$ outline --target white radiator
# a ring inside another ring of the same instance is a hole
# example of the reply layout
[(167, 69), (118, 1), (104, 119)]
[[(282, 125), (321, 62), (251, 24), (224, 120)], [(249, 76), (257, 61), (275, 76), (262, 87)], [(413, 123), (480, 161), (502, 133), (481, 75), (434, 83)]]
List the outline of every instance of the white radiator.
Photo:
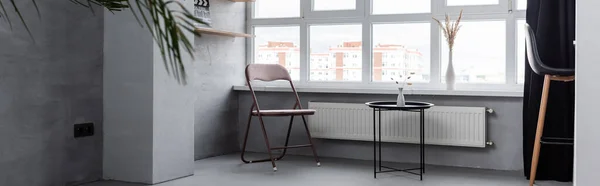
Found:
[[(486, 144), (486, 108), (482, 107), (465, 107), (443, 106), (435, 106), (425, 111), (425, 144), (452, 146), (477, 147), (485, 148)], [(373, 141), (373, 109), (359, 103), (339, 103), (309, 102), (309, 108), (317, 111), (315, 115), (309, 117), (309, 127), (313, 138), (335, 139), (367, 141)], [(383, 111), (381, 114), (382, 141), (400, 143), (419, 143), (420, 126), (419, 125), (419, 112)]]

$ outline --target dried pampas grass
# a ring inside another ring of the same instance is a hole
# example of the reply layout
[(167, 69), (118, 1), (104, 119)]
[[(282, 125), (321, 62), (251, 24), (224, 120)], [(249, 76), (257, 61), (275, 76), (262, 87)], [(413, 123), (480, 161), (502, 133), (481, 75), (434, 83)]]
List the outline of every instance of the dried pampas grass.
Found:
[(448, 44), (450, 50), (453, 50), (454, 42), (456, 38), (457, 34), (461, 27), (460, 22), (462, 18), (463, 12), (463, 10), (461, 10), (459, 16), (455, 22), (453, 23), (450, 22), (450, 18), (448, 14), (445, 15), (445, 22), (443, 23), (439, 20), (434, 17), (433, 18), (438, 24), (443, 31), (445, 37)]

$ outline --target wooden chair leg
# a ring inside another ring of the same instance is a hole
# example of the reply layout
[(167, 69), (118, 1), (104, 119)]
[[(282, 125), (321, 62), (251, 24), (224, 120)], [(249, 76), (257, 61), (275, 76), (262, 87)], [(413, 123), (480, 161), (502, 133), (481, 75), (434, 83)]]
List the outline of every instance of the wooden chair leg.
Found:
[(529, 186), (533, 186), (535, 181), (536, 174), (540, 151), (541, 149), (541, 140), (543, 133), (545, 117), (548, 97), (551, 79), (550, 75), (545, 75), (542, 94), (539, 113), (536, 133), (532, 158), (530, 177), (530, 181)]
[(320, 161), (317, 154), (314, 143), (313, 142), (312, 137), (309, 130), (306, 120), (304, 115), (302, 115), (302, 117), (305, 128), (308, 137), (309, 143), (310, 141), (310, 146), (313, 152), (313, 156), (314, 156), (316, 163), (317, 161), (317, 166), (321, 166)]
[(269, 156), (269, 158), (272, 164), (274, 172), (275, 171), (277, 171), (277, 166), (276, 168), (275, 160), (272, 155), (271, 148), (267, 134), (264, 124), (264, 123), (263, 119), (261, 115), (258, 115), (259, 119), (265, 142), (267, 147), (267, 151)]

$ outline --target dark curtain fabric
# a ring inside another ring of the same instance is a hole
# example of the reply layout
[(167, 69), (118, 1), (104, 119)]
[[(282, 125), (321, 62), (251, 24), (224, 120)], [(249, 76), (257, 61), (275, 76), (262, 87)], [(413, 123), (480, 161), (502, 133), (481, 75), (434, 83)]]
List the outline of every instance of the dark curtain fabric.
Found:
[[(535, 31), (540, 57), (547, 66), (566, 68), (575, 68), (575, 50), (573, 44), (575, 37), (575, 0), (528, 0), (526, 21)], [(550, 86), (544, 133), (544, 137), (565, 137), (572, 138), (574, 134), (574, 83), (557, 82), (553, 81)], [(525, 176), (529, 179), (534, 141), (544, 77), (536, 74), (531, 69), (527, 60), (525, 74), (523, 109), (523, 152)], [(542, 145), (536, 180), (546, 180), (571, 181), (573, 173), (573, 146)]]

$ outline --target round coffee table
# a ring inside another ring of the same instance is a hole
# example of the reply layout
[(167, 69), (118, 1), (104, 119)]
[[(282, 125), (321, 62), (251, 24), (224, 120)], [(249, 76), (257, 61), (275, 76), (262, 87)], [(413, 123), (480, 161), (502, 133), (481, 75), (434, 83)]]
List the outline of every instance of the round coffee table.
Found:
[[(369, 107), (373, 108), (373, 129), (374, 161), (374, 177), (375, 179), (378, 173), (395, 172), (399, 171), (421, 176), (420, 177), (420, 180), (422, 180), (422, 176), (425, 171), (425, 165), (424, 130), (424, 119), (425, 121), (424, 111), (434, 106), (434, 104), (425, 102), (411, 101), (406, 101), (404, 106), (398, 106), (395, 101), (375, 101), (364, 103)], [(420, 143), (419, 141), (420, 149), (420, 168), (400, 169), (381, 165), (382, 158), (381, 157), (381, 111), (398, 111), (419, 112), (420, 116)], [(377, 141), (376, 129), (377, 125), (378, 120), (379, 130), (379, 137)], [(415, 170), (420, 170), (419, 173), (411, 172)], [(382, 170), (382, 168), (389, 169), (387, 170)], [(377, 153), (377, 149), (379, 149), (379, 153)], [(377, 154), (380, 156), (377, 159)]]

